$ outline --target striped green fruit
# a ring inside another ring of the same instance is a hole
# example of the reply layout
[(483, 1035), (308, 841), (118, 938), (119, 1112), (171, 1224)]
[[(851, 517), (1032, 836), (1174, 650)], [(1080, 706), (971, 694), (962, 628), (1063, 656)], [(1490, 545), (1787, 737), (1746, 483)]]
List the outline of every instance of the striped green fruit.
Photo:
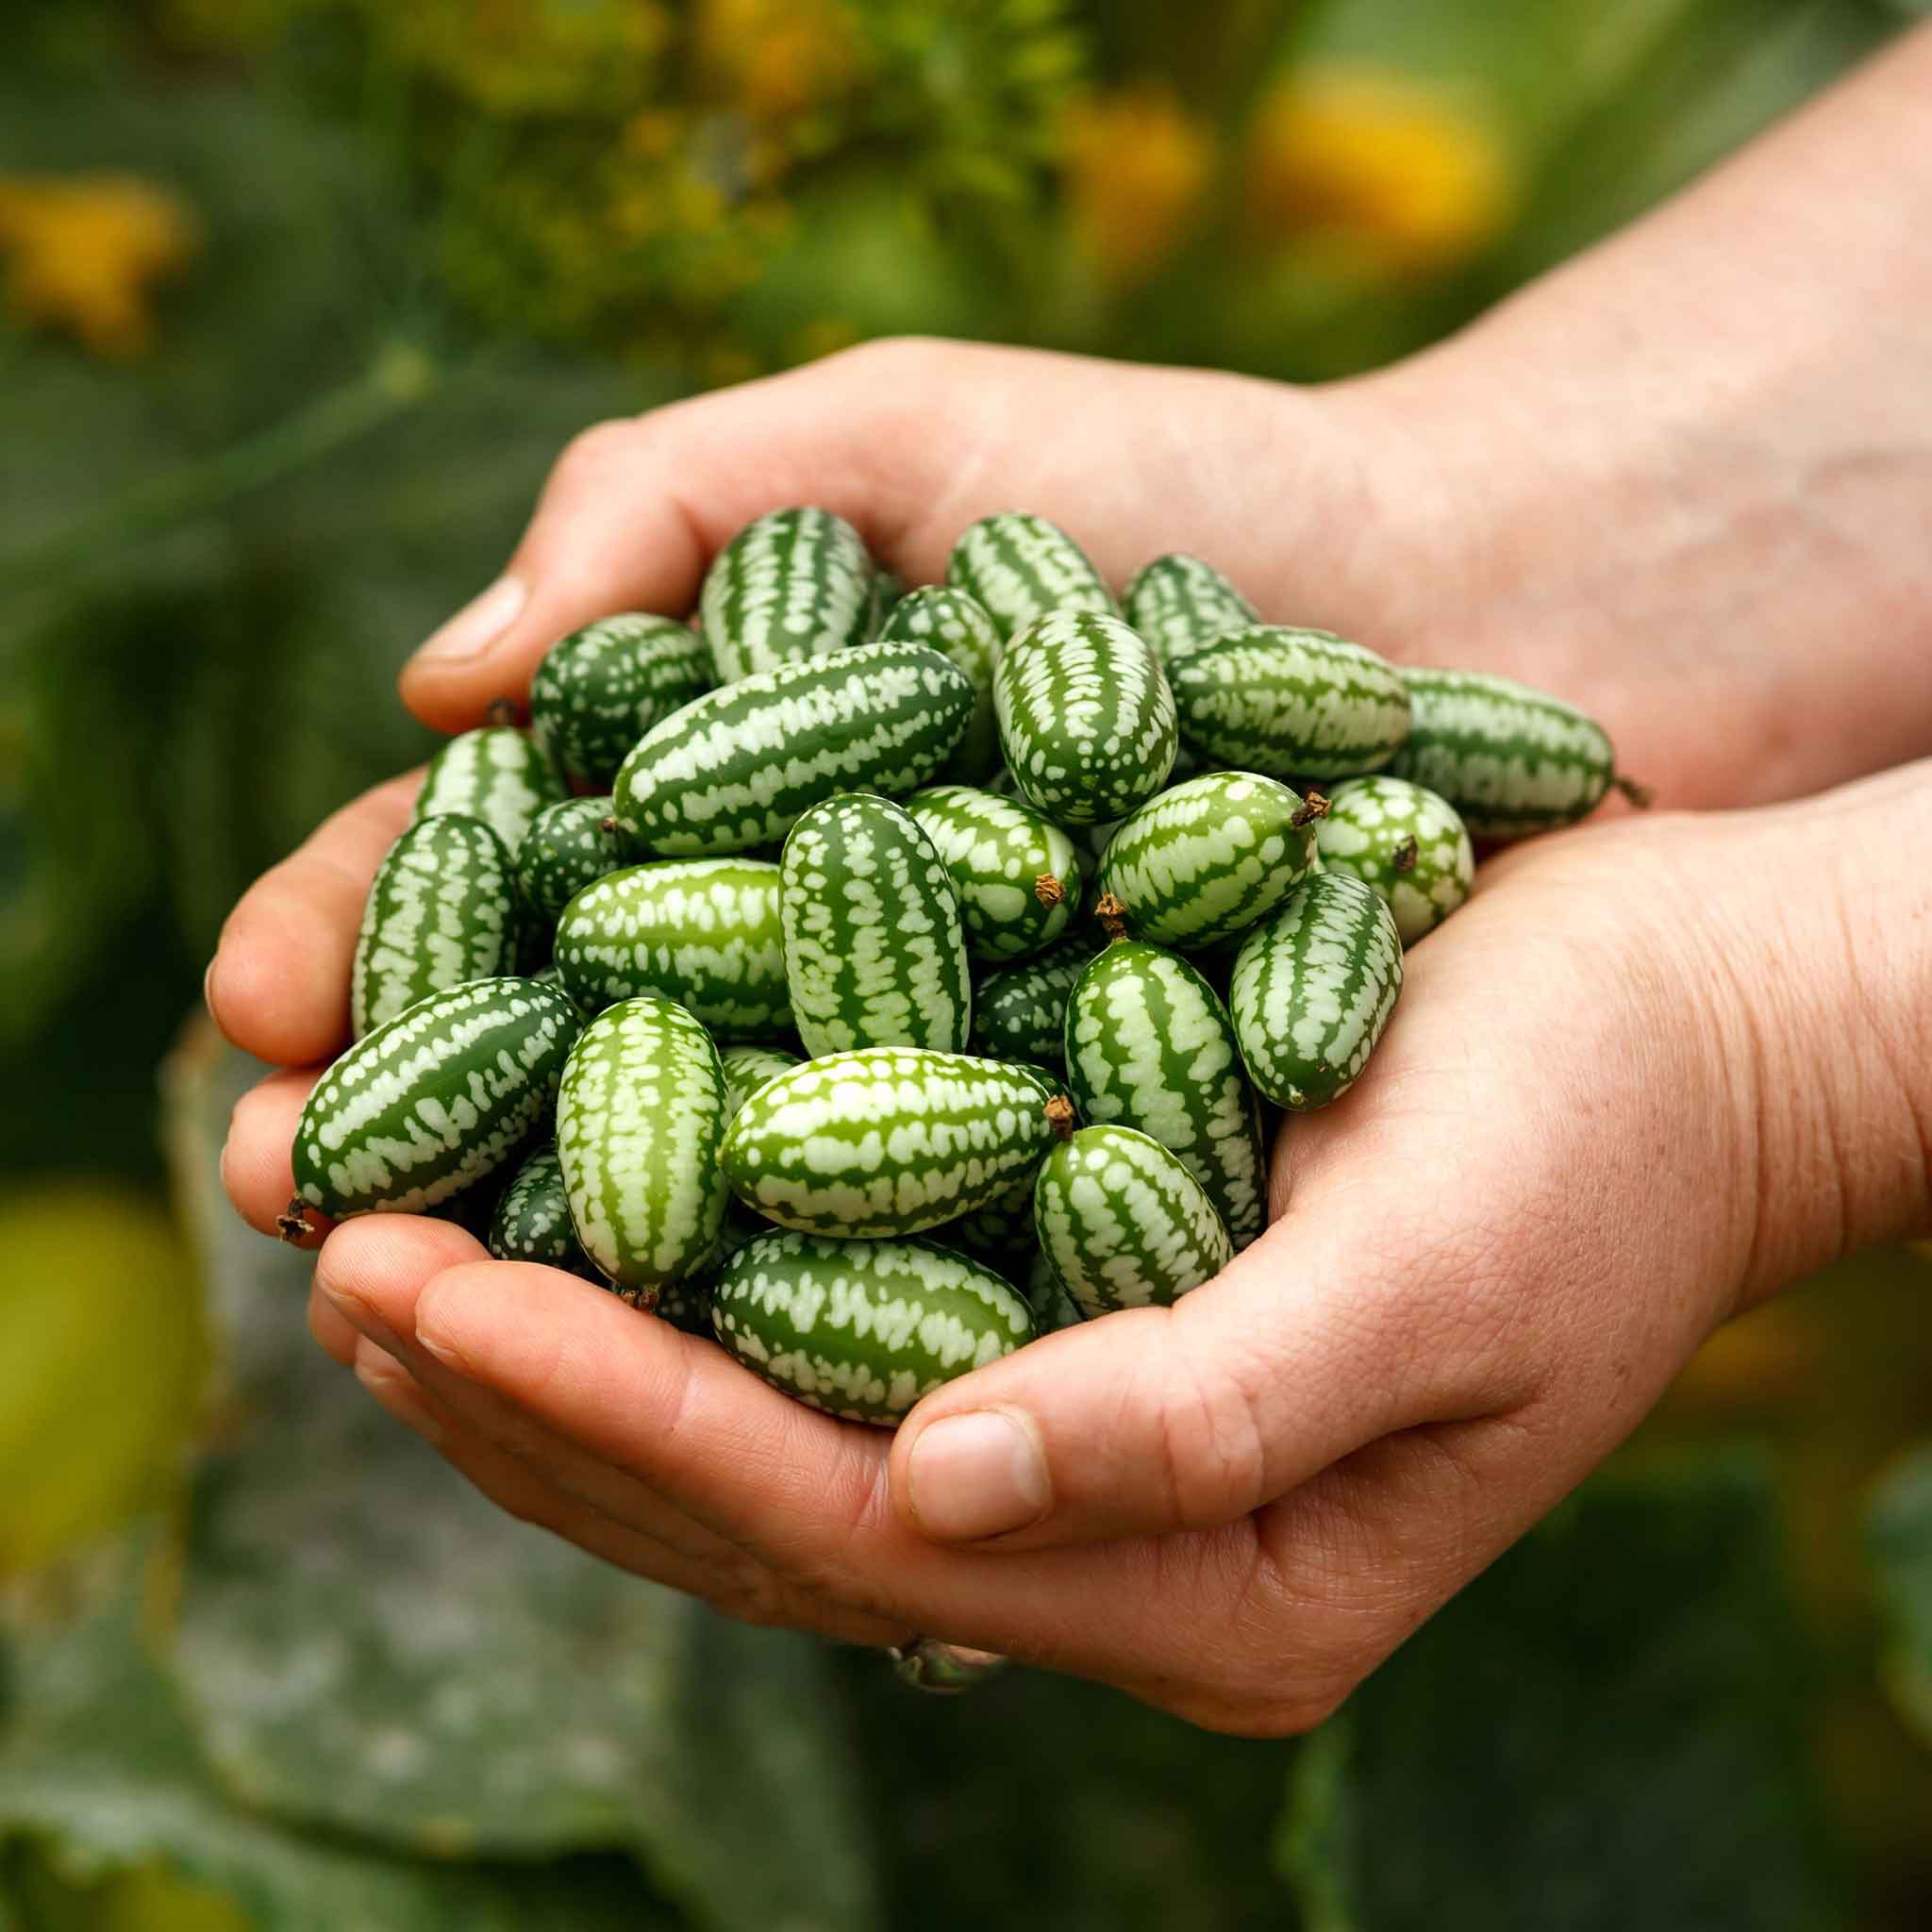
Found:
[(941, 785), (916, 791), (906, 808), (943, 861), (957, 893), (969, 948), (977, 961), (1004, 961), (1034, 955), (1052, 944), (1066, 929), (1078, 908), (1082, 886), (1081, 863), (1072, 838), (1042, 814), (1025, 803), (965, 786)]
[(533, 736), (514, 727), (491, 725), (465, 732), (450, 740), (431, 759), (415, 802), (413, 816), (417, 822), (448, 812), (481, 819), (495, 831), (508, 852), (514, 855), (540, 809), (568, 796), (562, 777)]
[(564, 993), (528, 979), (494, 976), (434, 992), (367, 1034), (324, 1072), (302, 1110), (291, 1153), (296, 1192), (291, 1220), (307, 1206), (338, 1220), (374, 1211), (417, 1212), (445, 1202), (506, 1165), (546, 1114), (581, 1021)]
[(569, 1057), (557, 1099), (557, 1147), (579, 1243), (599, 1271), (642, 1307), (654, 1307), (660, 1290), (703, 1266), (720, 1238), (727, 1198), (718, 1156), (725, 1117), (725, 1081), (715, 1045), (690, 1010), (669, 999), (653, 994), (623, 1001), (589, 1022)]
[(879, 640), (917, 642), (939, 651), (969, 676), (976, 691), (976, 704), (963, 738), (940, 775), (946, 780), (977, 785), (998, 769), (1001, 758), (991, 685), (1000, 651), (1001, 633), (989, 612), (968, 592), (947, 586), (927, 586), (908, 592), (892, 609), (878, 633)]
[(741, 851), (779, 841), (805, 809), (838, 791), (863, 789), (902, 795), (928, 780), (956, 750), (977, 701), (971, 679), (947, 658), (923, 645), (887, 641), (754, 674), (700, 698), (644, 736), (625, 761), (617, 780), (615, 817), (624, 839), (638, 852), (689, 857)]
[(731, 1124), (723, 1151), (724, 1170), (734, 1193), (767, 1218), (799, 1231), (861, 1236), (910, 1235), (937, 1227), (991, 1202), (1035, 1166), (1054, 1136), (1053, 1088), (1032, 1070), (961, 1055), (914, 1048), (874, 1048), (814, 1058), (768, 1082), (748, 1098)]
[(1324, 631), (1255, 625), (1169, 663), (1168, 673), (1185, 741), (1202, 758), (1282, 779), (1345, 777), (1379, 769), (1396, 756), (1410, 729), (1409, 692), (1399, 671), (1368, 650)]
[(353, 957), (350, 993), (352, 1031), (358, 1040), (429, 993), (475, 979), (505, 975), (514, 969), (520, 936), (509, 858), (496, 833), (476, 818), (449, 814), (413, 824), (397, 838), (382, 862), (370, 888)]
[(916, 1046), (956, 1052), (965, 1048), (971, 1026), (971, 977), (958, 899), (946, 867), (917, 823), (899, 806), (871, 793), (845, 793), (813, 807), (801, 817), (786, 841), (779, 872), (784, 970), (797, 1031), (809, 1056), (879, 1046)]
[(722, 1045), (720, 1055), (726, 1084), (726, 1123), (734, 1118), (748, 1097), (768, 1080), (803, 1063), (799, 1056), (778, 1048), (750, 1043)]
[(1117, 617), (1120, 608), (1102, 576), (1078, 544), (1063, 530), (1046, 519), (1028, 512), (1008, 510), (978, 520), (960, 533), (948, 558), (946, 582), (972, 594), (992, 617), (1003, 637), (1009, 638), (1051, 611), (1086, 612)]
[(698, 611), (720, 682), (726, 684), (786, 663), (815, 658), (863, 641), (874, 619), (874, 566), (861, 538), (848, 522), (821, 508), (799, 507), (770, 512), (742, 528), (720, 552), (706, 574)]
[(868, 635), (872, 639), (877, 639), (898, 603), (908, 593), (908, 588), (903, 578), (892, 569), (875, 566), (874, 573)]
[(919, 1400), (944, 1383), (1008, 1354), (1035, 1338), (1034, 1317), (1024, 1298), (996, 1274), (956, 1253), (924, 1242), (844, 1241), (775, 1230), (747, 1243), (728, 1260), (713, 1284), (713, 1324), (718, 1341), (768, 1383), (813, 1407), (845, 1419), (892, 1427)]
[(1258, 624), (1259, 613), (1222, 573), (1200, 558), (1176, 552), (1155, 558), (1139, 571), (1125, 588), (1121, 600), (1125, 620), (1165, 663), (1209, 643), (1230, 632)]
[(760, 1040), (790, 1031), (792, 1024), (785, 969), (779, 867), (766, 859), (728, 858), (662, 861), (625, 868), (596, 880), (569, 901), (558, 922), (554, 955), (567, 991), (587, 1014), (644, 992), (660, 993), (684, 1005), (707, 1026), (727, 1039)]
[(1309, 870), (1315, 850), (1314, 814), (1298, 793), (1273, 778), (1251, 773), (1224, 772), (1195, 777), (1158, 795), (1124, 821), (1108, 844), (1096, 878), (1101, 897), (1111, 895), (1128, 930), (1140, 938), (1186, 952), (1209, 945), (1251, 925), (1279, 904)]
[(1074, 986), (1102, 942), (1099, 933), (1084, 928), (1034, 958), (989, 974), (979, 980), (974, 992), (973, 1043), (975, 1050), (989, 1057), (1054, 1068), (1063, 1064), (1065, 1009)]
[(1244, 1063), (1258, 1091), (1278, 1106), (1300, 1112), (1335, 1100), (1361, 1074), (1395, 1005), (1403, 978), (1402, 944), (1391, 910), (1370, 887), (1347, 872), (1325, 871), (1313, 874), (1243, 942), (1231, 977), (1229, 1004)]
[(576, 1239), (560, 1166), (554, 1145), (535, 1151), (521, 1166), (497, 1203), (485, 1241), (491, 1255), (499, 1259), (538, 1263), (558, 1268), (602, 1284), (604, 1277), (588, 1259)]
[(933, 1229), (928, 1237), (935, 1244), (962, 1252), (1011, 1281), (1024, 1280), (1024, 1271), (1037, 1245), (1034, 1224), (1034, 1176), (1024, 1172), (1006, 1192), (971, 1213)]
[(1390, 907), (1404, 946), (1414, 943), (1467, 901), (1474, 880), (1474, 858), (1469, 835), (1457, 812), (1436, 792), (1402, 778), (1379, 774), (1337, 785), (1329, 799), (1329, 810), (1315, 830), (1324, 870), (1348, 872), (1368, 883)]
[(1122, 1124), (1146, 1133), (1178, 1157), (1208, 1192), (1239, 1250), (1259, 1236), (1266, 1220), (1265, 1173), (1257, 1106), (1243, 1069), (1230, 1015), (1203, 975), (1178, 955), (1150, 944), (1124, 940), (1108, 947), (1084, 969), (1068, 1005), (1064, 1037), (1068, 1083), (1081, 1116), (1092, 1124)]
[(1035, 1213), (1041, 1252), (1084, 1315), (1091, 1318), (1124, 1307), (1170, 1305), (1222, 1272), (1233, 1257), (1232, 1240), (1207, 1192), (1178, 1157), (1142, 1132), (1115, 1124), (1086, 1127), (1048, 1152), (1035, 1185)]
[(537, 817), (515, 854), (516, 881), (525, 908), (541, 926), (552, 928), (570, 899), (589, 885), (624, 865), (625, 860), (610, 816), (613, 801), (608, 796), (574, 798), (545, 808)]
[(1490, 674), (1412, 668), (1406, 675), (1414, 714), (1409, 739), (1390, 767), (1391, 773), (1432, 790), (1457, 809), (1473, 838), (1492, 841), (1511, 841), (1574, 823), (1591, 812), (1615, 779), (1615, 754), (1608, 736), (1592, 719), (1558, 698)]
[(1055, 1273), (1043, 1251), (1036, 1249), (1029, 1266), (1024, 1292), (1034, 1313), (1039, 1334), (1043, 1335), (1080, 1325), (1085, 1318)]
[(1175, 704), (1158, 662), (1145, 642), (1117, 618), (1083, 612), (1053, 612), (1008, 639), (994, 676), (994, 700), (1004, 758), (1024, 798), (1062, 824), (1085, 825), (1123, 817), (1160, 791), (1174, 763), (1178, 742)]
[(595, 790), (608, 791), (629, 750), (644, 732), (712, 686), (710, 653), (704, 639), (680, 621), (646, 613), (624, 613), (600, 619), (564, 637), (552, 646), (532, 675), (529, 703), (533, 734), (567, 776)]

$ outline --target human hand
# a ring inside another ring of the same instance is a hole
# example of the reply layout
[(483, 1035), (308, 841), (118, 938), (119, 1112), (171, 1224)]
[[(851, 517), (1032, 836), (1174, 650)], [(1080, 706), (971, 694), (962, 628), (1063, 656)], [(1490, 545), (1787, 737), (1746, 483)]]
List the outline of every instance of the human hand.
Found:
[[(747, 1616), (875, 1644), (924, 1634), (1098, 1678), (1206, 1725), (1273, 1734), (1314, 1724), (1420, 1622), (1551, 1507), (1632, 1427), (1702, 1337), (1738, 1307), (1848, 1246), (1928, 1224), (1932, 1154), (1932, 886), (1894, 859), (1932, 838), (1932, 768), (1920, 767), (1800, 807), (1708, 819), (1657, 818), (1555, 836), (1495, 860), (1464, 910), (1410, 953), (1405, 996), (1368, 1074), (1331, 1109), (1291, 1122), (1277, 1150), (1274, 1225), (1219, 1278), (1170, 1308), (1129, 1311), (1052, 1337), (935, 1392), (890, 1437), (808, 1411), (697, 1341), (556, 1271), (488, 1261), (467, 1234), (437, 1222), (377, 1214), (338, 1227), (322, 1249), (310, 1317), (322, 1342), (502, 1506), (625, 1566)], [(225, 1174), (242, 1213), (266, 1226), (290, 1192), (287, 1152), (307, 1076), (285, 1074), (238, 1109)], [(366, 873), (403, 806), (399, 792), (319, 834), (305, 883)], [(255, 933), (251, 945), (263, 987), (307, 970)]]

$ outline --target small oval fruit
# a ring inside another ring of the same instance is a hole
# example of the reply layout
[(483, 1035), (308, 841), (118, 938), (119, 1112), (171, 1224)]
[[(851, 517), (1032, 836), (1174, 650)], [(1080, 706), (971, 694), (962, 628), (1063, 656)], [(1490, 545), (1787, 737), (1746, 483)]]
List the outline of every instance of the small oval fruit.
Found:
[(448, 812), (480, 819), (494, 830), (509, 853), (515, 853), (540, 809), (567, 796), (565, 785), (556, 767), (532, 735), (509, 725), (490, 725), (465, 732), (450, 740), (431, 758), (414, 805), (413, 817), (417, 822)]
[(1161, 790), (1174, 762), (1178, 743), (1175, 701), (1152, 650), (1118, 618), (1085, 612), (1053, 611), (1008, 639), (994, 677), (994, 701), (1005, 761), (1024, 799), (1061, 824), (1086, 825), (1124, 816)]
[(578, 1241), (594, 1266), (641, 1306), (652, 1307), (663, 1287), (697, 1271), (708, 1259), (721, 1235), (727, 1197), (718, 1155), (725, 1119), (725, 1082), (717, 1049), (690, 1010), (664, 996), (645, 995), (612, 1006), (587, 1024), (569, 1058), (557, 1097), (557, 1148)]
[(1233, 1257), (1233, 1241), (1206, 1191), (1177, 1156), (1146, 1135), (1116, 1124), (1085, 1127), (1048, 1152), (1036, 1182), (1034, 1203), (1041, 1250), (1084, 1316), (1091, 1318), (1124, 1307), (1170, 1305), (1220, 1273)]
[(992, 695), (992, 682), (1003, 635), (989, 612), (969, 592), (943, 584), (910, 590), (896, 603), (877, 633), (878, 640), (916, 642), (939, 651), (969, 676), (976, 692), (975, 707), (958, 746), (939, 774), (941, 781), (980, 784), (1001, 766), (1001, 755)]
[(721, 550), (707, 573), (700, 596), (700, 621), (722, 684), (786, 663), (808, 659), (863, 642), (874, 620), (874, 567), (864, 542), (850, 523), (822, 508), (799, 507), (769, 512), (744, 527)]
[(643, 732), (712, 687), (710, 654), (704, 639), (684, 623), (659, 615), (632, 612), (604, 617), (558, 640), (540, 662), (529, 686), (532, 734), (565, 775), (600, 792), (608, 791), (625, 757)]
[(515, 853), (515, 874), (520, 895), (526, 910), (541, 926), (552, 928), (571, 897), (625, 863), (610, 816), (612, 802), (608, 795), (570, 799), (542, 808)]
[(1120, 608), (1103, 577), (1074, 540), (1051, 521), (1029, 512), (1007, 511), (984, 517), (961, 531), (949, 555), (946, 582), (973, 595), (992, 617), (1003, 638), (1009, 638), (1049, 612), (1089, 612), (1118, 617)]
[(974, 995), (973, 1043), (976, 1051), (992, 1058), (1053, 1068), (1063, 1066), (1065, 1012), (1071, 993), (1087, 963), (1102, 946), (1101, 935), (1085, 928), (1033, 958), (988, 974), (977, 984)]
[(752, 1043), (738, 1043), (722, 1046), (719, 1053), (726, 1083), (726, 1121), (735, 1117), (746, 1099), (768, 1080), (803, 1063), (800, 1056), (782, 1049)]
[(1258, 1091), (1276, 1105), (1298, 1112), (1324, 1106), (1343, 1093), (1364, 1069), (1394, 1008), (1403, 978), (1402, 946), (1392, 914), (1372, 888), (1345, 871), (1312, 874), (1242, 944), (1230, 979), (1229, 1006), (1243, 1061)]
[(350, 1000), (352, 1033), (357, 1040), (428, 994), (472, 980), (509, 974), (515, 967), (520, 936), (509, 857), (496, 834), (481, 820), (449, 813), (412, 824), (397, 838), (376, 872), (364, 907), (351, 970)]
[(971, 979), (958, 898), (945, 866), (919, 824), (904, 808), (874, 794), (847, 792), (813, 807), (801, 817), (787, 839), (780, 866), (780, 899), (785, 973), (796, 1030), (809, 1056), (877, 1046), (913, 1046), (958, 1052), (966, 1046), (971, 1022)]
[(941, 1384), (1004, 1357), (1034, 1338), (1033, 1313), (1024, 1298), (998, 1274), (958, 1253), (917, 1241), (841, 1240), (774, 1230), (746, 1243), (723, 1266), (712, 1287), (713, 1331), (724, 1348), (771, 1385), (825, 1414), (890, 1427)]
[(1330, 794), (1328, 811), (1314, 829), (1324, 870), (1350, 872), (1372, 887), (1391, 908), (1404, 946), (1414, 943), (1466, 902), (1474, 883), (1474, 856), (1469, 834), (1457, 811), (1441, 796), (1411, 781), (1383, 774), (1341, 783)]
[(485, 1241), (490, 1253), (496, 1259), (531, 1262), (558, 1268), (604, 1285), (604, 1278), (585, 1255), (576, 1238), (570, 1213), (567, 1191), (554, 1146), (544, 1146), (530, 1156), (517, 1172), (496, 1205)]
[(1175, 552), (1154, 558), (1133, 576), (1122, 595), (1123, 615), (1165, 663), (1260, 621), (1258, 612), (1222, 572), (1194, 556)]
[(907, 808), (943, 861), (957, 894), (970, 951), (977, 961), (1004, 961), (1037, 954), (1060, 938), (1079, 907), (1083, 869), (1073, 839), (1027, 803), (967, 786), (942, 785), (924, 788), (907, 800)]

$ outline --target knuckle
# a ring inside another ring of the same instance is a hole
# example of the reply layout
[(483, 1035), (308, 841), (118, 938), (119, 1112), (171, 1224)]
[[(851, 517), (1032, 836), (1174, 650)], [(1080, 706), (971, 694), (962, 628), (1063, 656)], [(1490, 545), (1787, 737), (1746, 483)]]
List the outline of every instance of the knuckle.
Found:
[(1183, 1354), (1164, 1364), (1156, 1402), (1157, 1439), (1163, 1480), (1178, 1527), (1208, 1528), (1259, 1507), (1267, 1498), (1267, 1444), (1259, 1409), (1243, 1382), (1222, 1366), (1208, 1366)]

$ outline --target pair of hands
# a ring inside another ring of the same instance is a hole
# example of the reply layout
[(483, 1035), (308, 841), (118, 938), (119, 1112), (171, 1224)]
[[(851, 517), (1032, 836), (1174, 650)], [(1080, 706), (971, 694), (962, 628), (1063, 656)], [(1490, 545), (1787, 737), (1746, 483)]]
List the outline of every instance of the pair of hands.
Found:
[[(1200, 551), (1277, 618), (1328, 625), (1400, 658), (1493, 668), (1552, 688), (1597, 713), (1664, 803), (1760, 809), (1597, 822), (1491, 860), (1469, 905), (1410, 954), (1403, 1000), (1366, 1077), (1334, 1108), (1290, 1123), (1277, 1143), (1268, 1234), (1194, 1295), (1058, 1334), (936, 1392), (891, 1437), (805, 1410), (698, 1341), (559, 1272), (491, 1261), (467, 1233), (433, 1220), (373, 1215), (327, 1234), (309, 1312), (318, 1341), (507, 1510), (736, 1615), (881, 1646), (924, 1634), (1101, 1679), (1207, 1726), (1272, 1735), (1316, 1724), (1418, 1624), (1555, 1504), (1633, 1427), (1706, 1334), (1741, 1306), (1846, 1249), (1932, 1219), (1932, 767), (1908, 768), (1800, 805), (1768, 806), (1932, 748), (1932, 694), (1886, 680), (1899, 603), (1924, 568), (1890, 525), (1854, 531), (1824, 483), (1809, 522), (1784, 496), (1780, 465), (1863, 426), (1832, 355), (1792, 369), (1744, 436), (1722, 352), (1646, 414), (1572, 403), (1581, 314), (1617, 338), (1624, 305), (1711, 219), (1691, 197), (1637, 252), (1559, 276), (1540, 334), (1517, 308), (1404, 370), (1325, 391), (935, 342), (891, 343), (586, 434), (564, 454), (508, 575), (433, 639), (404, 675), (404, 697), (431, 724), (458, 730), (515, 695), (554, 637), (609, 609), (688, 609), (709, 554), (753, 514), (795, 500), (839, 510), (910, 581), (937, 577), (956, 530), (991, 509), (1030, 507), (1068, 525), (1115, 581), (1160, 549)], [(314, 1069), (346, 1042), (348, 964), (365, 891), (414, 791), (403, 778), (338, 813), (236, 908), (208, 975), (209, 1007), (232, 1041), (281, 1067), (237, 1108), (223, 1173), (242, 1215), (267, 1233), (291, 1191), (288, 1149)], [(1785, 168), (1811, 169), (1804, 123)]]

